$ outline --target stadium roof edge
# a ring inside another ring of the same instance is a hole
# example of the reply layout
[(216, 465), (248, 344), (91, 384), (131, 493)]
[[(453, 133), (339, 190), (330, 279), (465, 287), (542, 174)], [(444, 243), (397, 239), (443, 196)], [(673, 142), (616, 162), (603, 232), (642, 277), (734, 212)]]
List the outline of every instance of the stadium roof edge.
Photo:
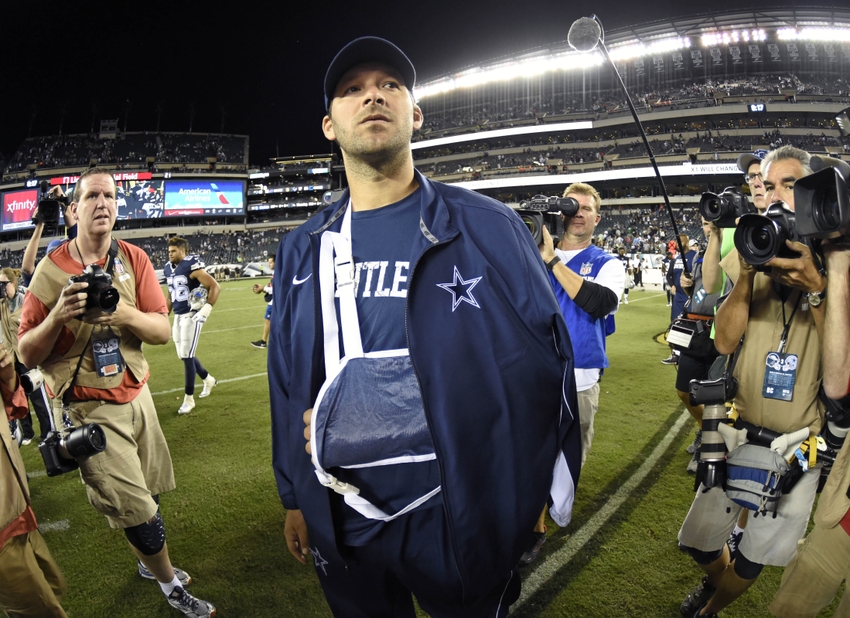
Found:
[[(734, 29), (801, 27), (807, 25), (815, 25), (850, 28), (850, 8), (834, 6), (765, 9), (753, 8), (732, 11), (714, 11), (674, 18), (662, 19), (605, 31), (605, 42), (610, 47), (637, 40), (648, 42), (673, 36), (688, 37), (697, 37), (707, 32)], [(417, 87), (425, 87), (451, 78), (468, 71), (485, 68), (503, 63), (550, 54), (571, 52), (565, 38), (561, 41), (555, 41), (507, 55), (493, 57), (481, 62), (461, 67), (454, 71), (437, 75), (417, 83)], [(604, 15), (600, 17), (604, 26)]]

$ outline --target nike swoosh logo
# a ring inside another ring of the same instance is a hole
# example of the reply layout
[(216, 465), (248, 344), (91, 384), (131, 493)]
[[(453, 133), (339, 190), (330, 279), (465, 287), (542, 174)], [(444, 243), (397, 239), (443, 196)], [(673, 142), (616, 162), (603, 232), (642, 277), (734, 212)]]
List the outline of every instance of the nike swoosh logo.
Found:
[(303, 283), (309, 279), (312, 275), (312, 273), (306, 277), (302, 279), (298, 280), (297, 275), (293, 277), (292, 284), (295, 285), (299, 285)]

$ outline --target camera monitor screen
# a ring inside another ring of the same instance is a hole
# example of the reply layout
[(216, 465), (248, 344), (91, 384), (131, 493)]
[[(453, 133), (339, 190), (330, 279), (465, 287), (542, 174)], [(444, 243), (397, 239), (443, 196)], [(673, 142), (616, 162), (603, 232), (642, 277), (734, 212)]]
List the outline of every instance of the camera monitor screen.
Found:
[(244, 203), (245, 185), (243, 180), (167, 180), (165, 184), (165, 216), (230, 216), (244, 214)]

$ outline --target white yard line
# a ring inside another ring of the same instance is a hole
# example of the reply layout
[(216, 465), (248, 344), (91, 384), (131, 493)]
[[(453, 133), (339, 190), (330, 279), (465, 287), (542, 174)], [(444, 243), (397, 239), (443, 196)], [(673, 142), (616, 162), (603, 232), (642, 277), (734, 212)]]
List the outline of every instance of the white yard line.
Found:
[[(264, 377), (268, 375), (266, 371), (261, 373), (226, 379), (221, 379), (217, 380), (217, 384), (222, 384), (252, 379), (260, 377)], [(171, 390), (160, 391), (152, 393), (153, 396), (162, 395), (178, 392), (184, 392), (184, 387), (169, 389)]]
[(671, 428), (637, 470), (581, 528), (572, 534), (563, 547), (547, 557), (533, 572), (523, 579), (521, 596), (512, 608), (519, 608), (544, 585), (586, 545), (618, 510), (664, 454), (681, 431), (683, 426), (693, 418), (685, 409)]

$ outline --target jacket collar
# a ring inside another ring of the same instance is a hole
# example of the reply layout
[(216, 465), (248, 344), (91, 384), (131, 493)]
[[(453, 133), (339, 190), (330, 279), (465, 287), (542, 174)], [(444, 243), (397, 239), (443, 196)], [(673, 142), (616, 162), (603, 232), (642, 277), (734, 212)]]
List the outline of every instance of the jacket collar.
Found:
[[(417, 170), (413, 170), (420, 189), (420, 229), (425, 239), (431, 244), (435, 244), (446, 241), (454, 237), (458, 232), (457, 228), (453, 226), (448, 208), (442, 196), (436, 189), (434, 184)], [(341, 218), (349, 204), (350, 190), (346, 189), (340, 199), (331, 207), (333, 211), (325, 223), (312, 233), (312, 235), (319, 235), (332, 226)]]

